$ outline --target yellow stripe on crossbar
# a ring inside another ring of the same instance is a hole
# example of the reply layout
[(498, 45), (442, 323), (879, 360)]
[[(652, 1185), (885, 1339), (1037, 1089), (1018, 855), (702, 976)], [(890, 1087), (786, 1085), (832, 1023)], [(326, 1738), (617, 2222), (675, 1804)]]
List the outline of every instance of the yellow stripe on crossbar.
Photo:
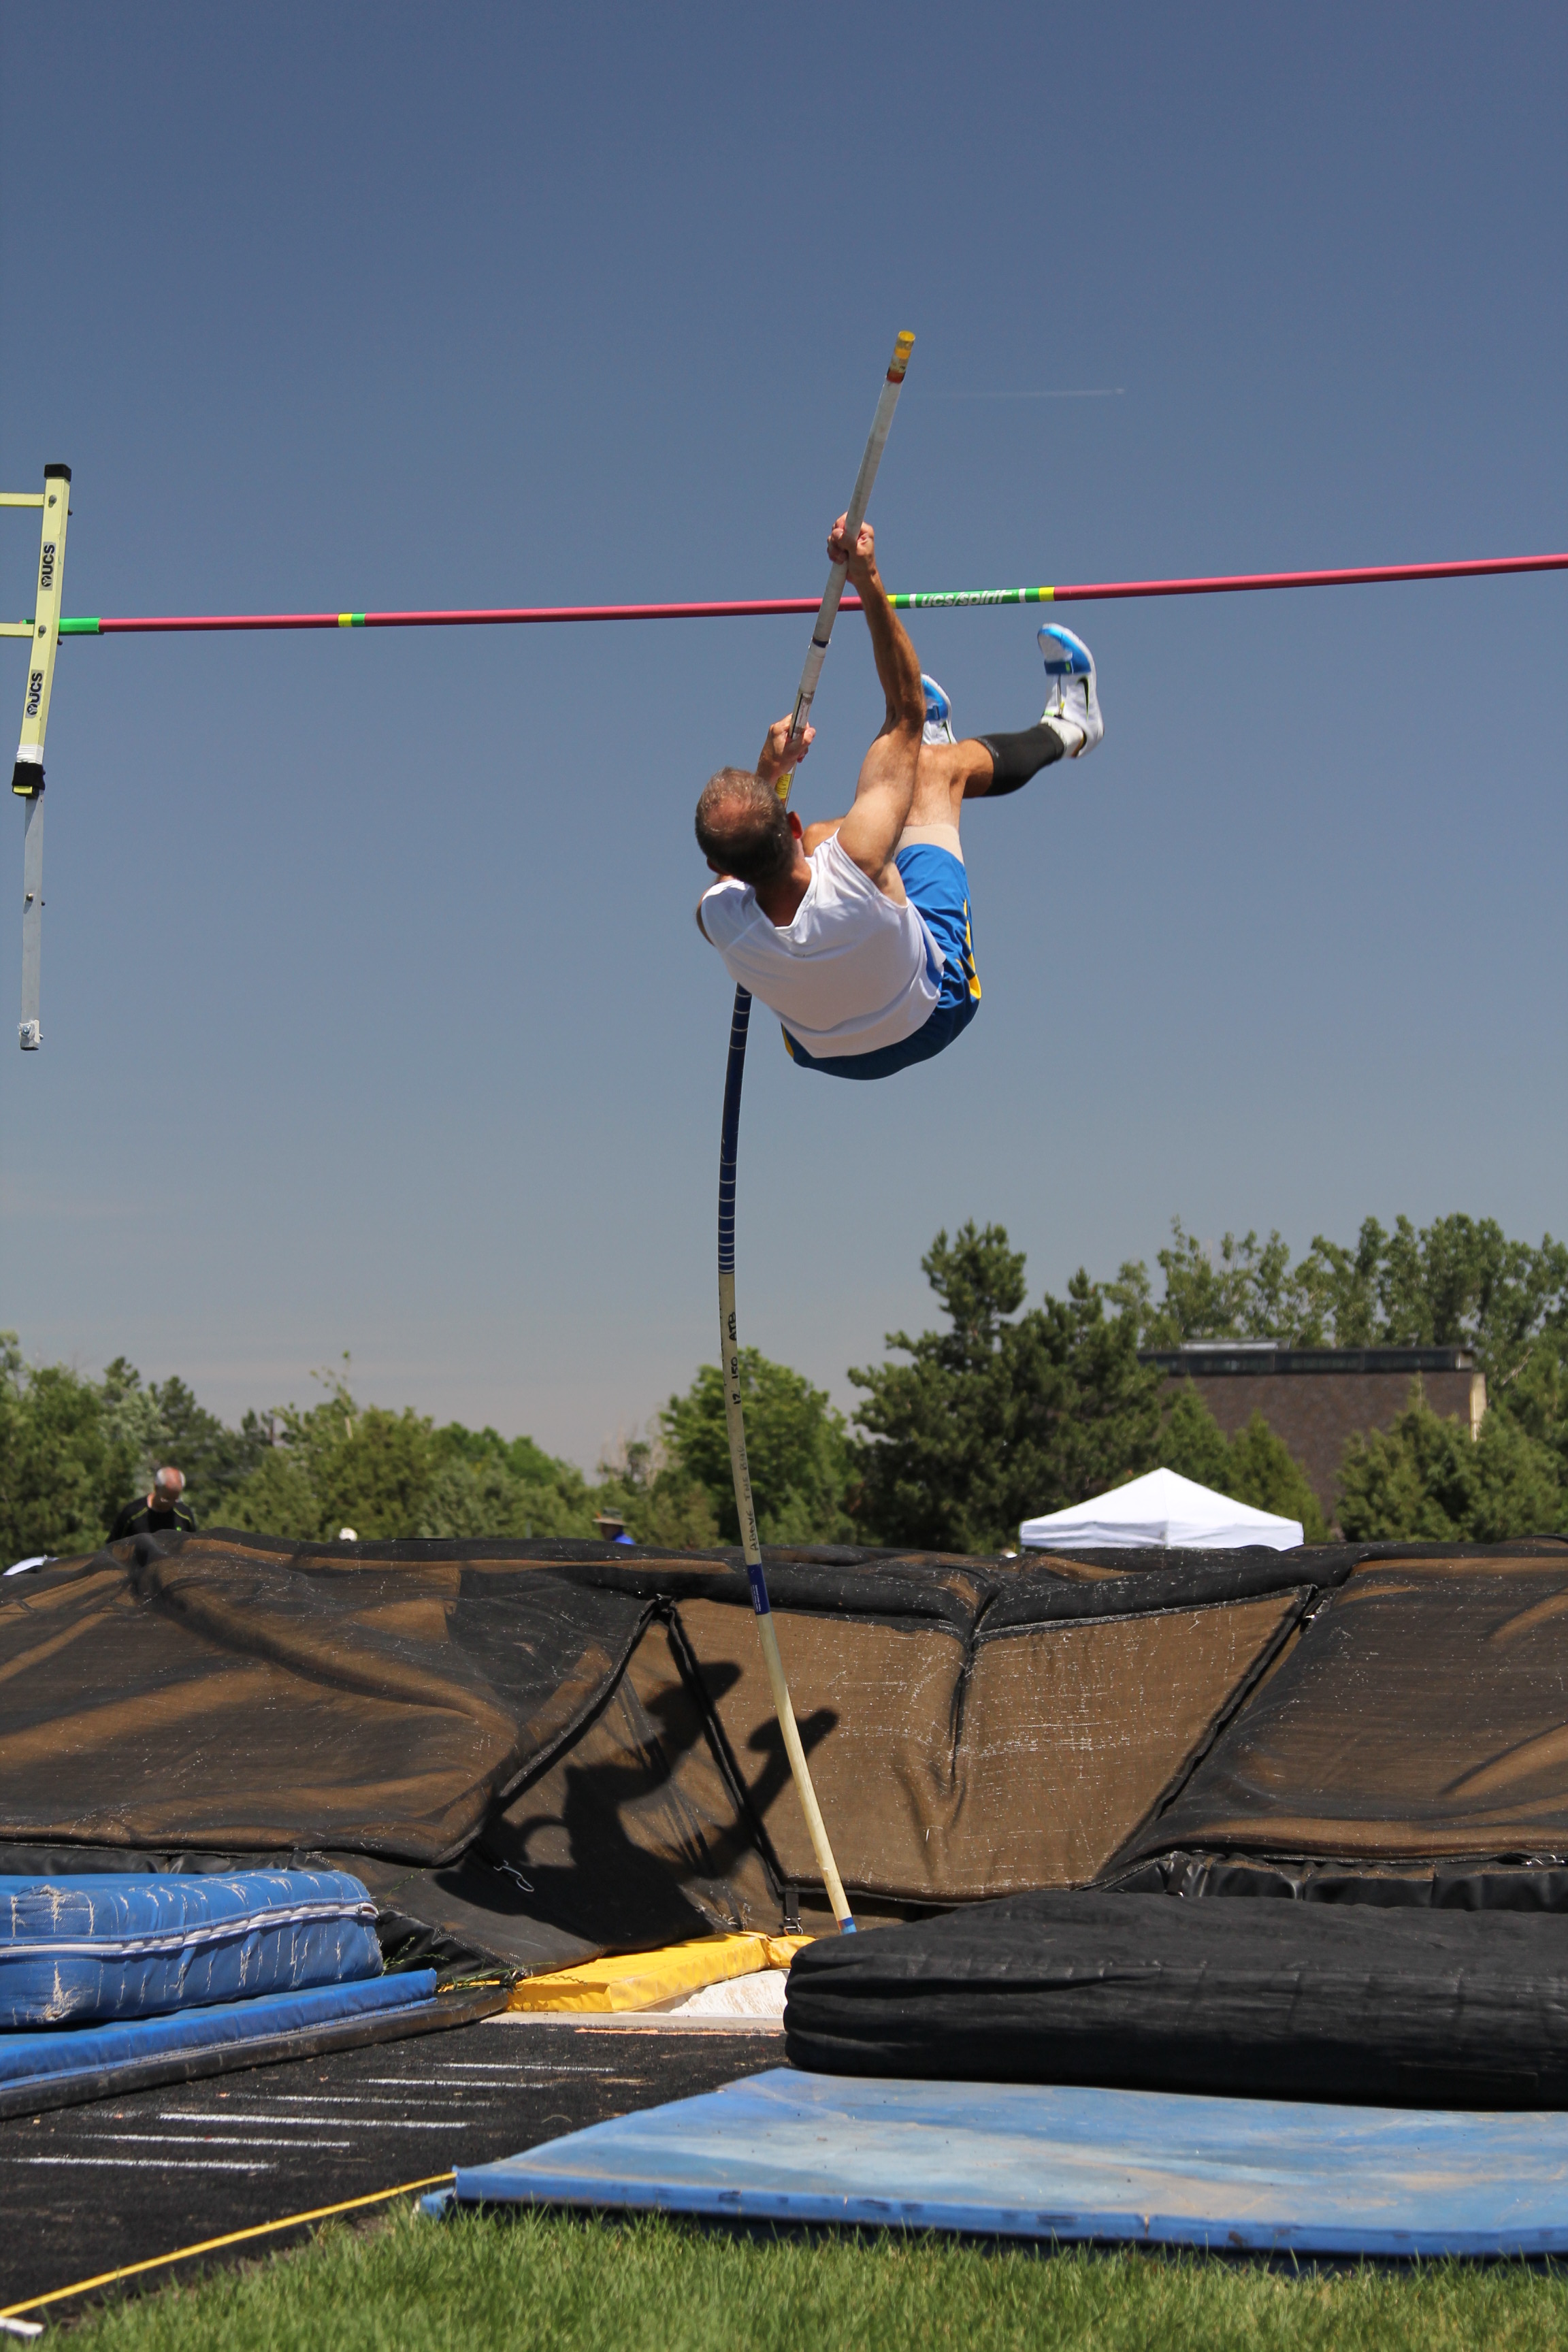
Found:
[(160, 2267), (293, 2227), (319, 2221), (451, 2182), (455, 2177), (451, 2170), (391, 2189), (257, 2225), (177, 2249), (169, 2253), (122, 2266), (0, 2310), (0, 2318), (12, 2318)]
[(351, 613), (341, 613), (338, 616), (338, 625), (341, 628), (353, 626), (356, 616)]

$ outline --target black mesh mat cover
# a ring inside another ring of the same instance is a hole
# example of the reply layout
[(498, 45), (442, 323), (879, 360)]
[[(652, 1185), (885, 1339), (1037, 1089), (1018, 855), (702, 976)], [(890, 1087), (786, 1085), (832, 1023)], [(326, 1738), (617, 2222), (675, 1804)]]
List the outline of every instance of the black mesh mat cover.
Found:
[(785, 2017), (787, 2055), (796, 2066), (831, 2073), (1059, 2084), (1389, 2105), (1554, 2108), (1568, 2104), (1568, 1929), (1553, 1916), (1256, 1901), (1185, 1902), (1164, 1895), (1028, 1894), (856, 1938), (823, 1938), (798, 1954), (790, 1973)]

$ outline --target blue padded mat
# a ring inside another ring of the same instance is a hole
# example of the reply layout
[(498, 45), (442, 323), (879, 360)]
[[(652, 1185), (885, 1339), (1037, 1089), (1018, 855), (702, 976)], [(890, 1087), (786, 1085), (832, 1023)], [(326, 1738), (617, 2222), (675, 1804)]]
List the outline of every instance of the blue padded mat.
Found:
[(226, 1874), (116, 1874), (37, 1878), (0, 1877), (0, 2030), (138, 2019), (194, 2006), (370, 1979), (382, 1973), (374, 1902), (361, 1881), (345, 1873), (328, 1870), (274, 1870)]
[(89, 2026), (0, 2035), (0, 2089), (99, 2074), (151, 2060), (304, 2032), (356, 2017), (421, 2006), (436, 1994), (436, 1971), (421, 1970), (380, 1977), (359, 1983), (326, 1986), (299, 1992), (282, 1992), (110, 2025)]
[(1568, 2115), (1380, 2109), (1078, 2088), (852, 2078), (778, 2069), (709, 2094), (592, 2126), (497, 2163), (458, 2169), (454, 2189), (426, 2204), (525, 2202), (674, 2211), (721, 2219), (963, 2231), (1036, 2240), (1093, 2241), (1348, 2256), (1527, 2255), (1568, 2252)]

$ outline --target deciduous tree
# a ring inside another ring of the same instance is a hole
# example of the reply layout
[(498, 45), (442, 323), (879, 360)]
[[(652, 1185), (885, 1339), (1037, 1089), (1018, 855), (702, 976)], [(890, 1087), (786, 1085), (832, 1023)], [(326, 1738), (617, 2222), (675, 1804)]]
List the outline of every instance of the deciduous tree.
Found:
[[(827, 1396), (802, 1375), (750, 1348), (742, 1349), (740, 1369), (749, 1467), (762, 1540), (779, 1544), (845, 1541), (854, 1537), (846, 1500), (850, 1467), (845, 1422)], [(722, 1543), (739, 1543), (721, 1369), (705, 1364), (683, 1396), (672, 1396), (658, 1416), (660, 1432), (675, 1463), (704, 1492)]]

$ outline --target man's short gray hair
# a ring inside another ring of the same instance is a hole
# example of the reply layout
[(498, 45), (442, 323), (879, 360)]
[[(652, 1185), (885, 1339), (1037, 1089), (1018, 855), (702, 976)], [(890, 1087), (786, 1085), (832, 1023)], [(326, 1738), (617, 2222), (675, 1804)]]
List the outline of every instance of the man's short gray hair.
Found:
[(696, 836), (705, 857), (723, 872), (752, 885), (765, 884), (787, 872), (793, 861), (794, 843), (784, 803), (775, 791), (753, 772), (728, 767), (716, 772), (702, 791), (696, 811)]

